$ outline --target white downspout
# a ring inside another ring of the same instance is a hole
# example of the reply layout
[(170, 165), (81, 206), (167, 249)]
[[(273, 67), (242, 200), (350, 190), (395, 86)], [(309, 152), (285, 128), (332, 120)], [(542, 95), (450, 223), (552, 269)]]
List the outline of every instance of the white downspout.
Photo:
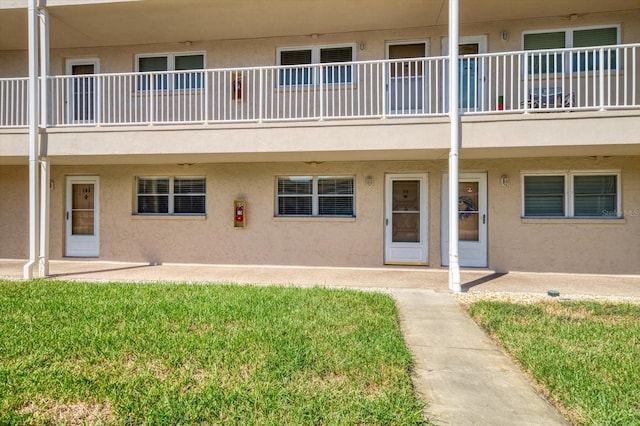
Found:
[(40, 17), (40, 77), (41, 81), (40, 90), (40, 116), (41, 122), (39, 159), (40, 159), (40, 240), (39, 267), (39, 275), (42, 277), (49, 275), (49, 234), (50, 190), (50, 164), (47, 156), (48, 142), (47, 126), (49, 101), (47, 88), (50, 63), (49, 54), (49, 16), (48, 11), (45, 6), (44, 1), (41, 1), (39, 19)]
[(459, 0), (449, 0), (449, 100), (450, 132), (449, 175), (449, 258), (449, 289), (454, 292), (461, 292), (459, 257), (459, 230), (458, 212), (459, 162), (460, 132), (459, 97), (459, 66), (458, 62), (459, 28)]
[(28, 50), (29, 72), (28, 88), (29, 148), (29, 260), (23, 269), (23, 278), (32, 279), (34, 275), (34, 268), (37, 263), (37, 257), (39, 245), (39, 224), (38, 220), (39, 202), (38, 180), (39, 174), (38, 165), (38, 135), (39, 123), (38, 114), (39, 106), (38, 73), (38, 21), (36, 0), (29, 0), (28, 7)]

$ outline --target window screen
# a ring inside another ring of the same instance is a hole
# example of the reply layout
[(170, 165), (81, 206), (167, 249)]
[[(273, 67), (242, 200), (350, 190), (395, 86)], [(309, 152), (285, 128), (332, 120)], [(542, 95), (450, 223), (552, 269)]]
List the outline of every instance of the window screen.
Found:
[(205, 214), (206, 198), (206, 179), (203, 177), (137, 177), (137, 203), (136, 214)]
[[(618, 34), (616, 26), (609, 28), (601, 28), (595, 29), (577, 30), (573, 32), (573, 47), (591, 47), (615, 45), (618, 41)], [(600, 55), (599, 50), (574, 53), (573, 71), (591, 71), (600, 69)], [(605, 69), (612, 70), (617, 68), (617, 60), (615, 51), (610, 52), (604, 51), (604, 63), (603, 65)]]
[(312, 52), (309, 48), (304, 50), (289, 50), (280, 52), (280, 65), (289, 66), (302, 65), (299, 67), (291, 67), (280, 70), (279, 78), (281, 86), (291, 86), (312, 84), (312, 77), (313, 73), (311, 68), (303, 65), (310, 65), (312, 62)]
[(168, 178), (138, 178), (137, 185), (137, 213), (145, 214), (165, 214), (169, 213), (169, 190), (170, 184)]
[(342, 216), (352, 216), (354, 211), (353, 207), (354, 189), (354, 182), (353, 178), (347, 177), (342, 178), (324, 177), (318, 177), (319, 215)]
[(574, 178), (574, 216), (606, 216), (610, 212), (617, 210), (617, 175), (576, 175)]
[(524, 216), (565, 216), (565, 176), (524, 176)]
[[(348, 65), (334, 65), (332, 66), (324, 67), (323, 81), (327, 84), (335, 83), (340, 84), (350, 83), (352, 80), (352, 66)], [(349, 62), (353, 61), (353, 54), (352, 47), (347, 47), (325, 48), (320, 49), (320, 63), (334, 63)]]
[[(179, 89), (194, 89), (203, 87), (204, 74), (201, 72), (197, 72), (181, 73), (183, 72), (175, 74), (175, 87)], [(175, 71), (196, 70), (202, 70), (204, 67), (204, 55), (200, 54), (195, 55), (175, 56)]]
[(278, 215), (286, 216), (289, 215), (298, 216), (302, 215), (307, 216), (312, 215), (312, 209), (313, 177), (278, 177)]
[(355, 179), (351, 177), (296, 176), (288, 177), (277, 177), (277, 216), (354, 216), (354, 185)]
[[(566, 47), (566, 32), (560, 32), (524, 34), (524, 50), (562, 49)], [(552, 72), (562, 72), (562, 68), (564, 61), (564, 55), (555, 53), (542, 53), (538, 54), (532, 53), (528, 58), (529, 73), (535, 73), (533, 74)]]

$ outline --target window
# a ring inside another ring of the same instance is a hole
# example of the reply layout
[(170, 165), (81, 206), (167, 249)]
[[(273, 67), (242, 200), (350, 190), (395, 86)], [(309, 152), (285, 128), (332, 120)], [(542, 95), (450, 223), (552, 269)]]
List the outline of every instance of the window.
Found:
[[(351, 65), (340, 65), (340, 63), (354, 62), (354, 45), (345, 45), (343, 46), (311, 47), (297, 48), (284, 48), (278, 49), (278, 65), (287, 67), (279, 71), (279, 82), (280, 86), (291, 86), (319, 84), (322, 77), (322, 84), (351, 84), (353, 77), (353, 70)], [(337, 64), (322, 67), (321, 73), (318, 67), (311, 66), (314, 64)]]
[[(199, 89), (203, 87), (204, 76), (203, 72), (187, 72), (191, 70), (203, 70), (205, 61), (204, 53), (183, 53), (179, 54), (143, 55), (137, 56), (137, 72), (146, 73), (163, 72), (160, 74), (150, 74), (142, 76), (138, 78), (138, 84), (139, 90), (172, 90)], [(165, 72), (173, 72), (170, 78)]]
[(346, 216), (355, 217), (354, 200), (355, 177), (303, 176), (282, 176), (277, 178), (276, 216)]
[(531, 173), (523, 175), (523, 217), (620, 217), (620, 175), (616, 172), (554, 172), (550, 173)]
[[(523, 38), (523, 50), (536, 50), (574, 48), (588, 48), (602, 46), (609, 46), (619, 44), (619, 27), (615, 26), (610, 27), (584, 28), (524, 33)], [(529, 73), (537, 74), (542, 73), (562, 73), (569, 69), (570, 63), (572, 72), (581, 71), (592, 71), (600, 68), (600, 55), (598, 50), (589, 50), (574, 52), (534, 54), (528, 58), (528, 65)], [(617, 70), (617, 59), (614, 51), (604, 51), (604, 68), (610, 70)]]
[(206, 202), (206, 179), (203, 177), (137, 177), (136, 182), (137, 191), (136, 198), (137, 202), (136, 209), (136, 214), (195, 215), (204, 215)]

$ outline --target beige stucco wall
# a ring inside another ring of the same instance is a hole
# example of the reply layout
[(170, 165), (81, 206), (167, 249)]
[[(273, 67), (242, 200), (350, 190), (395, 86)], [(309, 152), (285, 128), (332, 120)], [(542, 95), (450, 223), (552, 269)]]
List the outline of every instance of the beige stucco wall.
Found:
[[(386, 58), (386, 42), (392, 41), (426, 39), (429, 43), (430, 56), (442, 55), (442, 39), (447, 36), (447, 26), (412, 27), (404, 29), (330, 33), (323, 33), (314, 38), (310, 34), (301, 36), (230, 40), (194, 40), (186, 47), (183, 38), (171, 43), (134, 45), (136, 44), (69, 49), (51, 49), (51, 74), (56, 75), (66, 74), (66, 58), (100, 58), (100, 72), (106, 73), (135, 71), (135, 58), (136, 54), (191, 52), (206, 52), (206, 67), (213, 68), (267, 66), (276, 64), (276, 47), (326, 45), (341, 43), (363, 43), (364, 50), (356, 49), (356, 60), (374, 60)], [(563, 16), (461, 24), (460, 36), (487, 35), (488, 52), (516, 51), (522, 50), (522, 32), (543, 29), (557, 29), (603, 25), (621, 25), (621, 43), (640, 43), (640, 9), (621, 12), (594, 13), (580, 16), (573, 20)], [(0, 51), (0, 77), (27, 76), (27, 55), (22, 51)], [(506, 41), (502, 39), (502, 31), (509, 33)], [(56, 32), (54, 20), (51, 32)]]
[[(128, 166), (57, 166), (52, 171), (53, 189), (51, 193), (51, 258), (62, 258), (64, 247), (64, 208), (65, 176), (79, 174), (98, 175), (100, 179), (101, 260), (230, 264), (268, 264), (375, 267), (383, 264), (384, 183), (385, 173), (428, 172), (428, 202), (429, 261), (432, 268), (440, 265), (440, 221), (441, 177), (447, 166), (445, 160), (424, 161), (328, 162), (313, 166), (302, 162), (239, 164), (196, 164), (187, 169), (176, 164)], [(501, 271), (540, 271), (624, 274), (640, 274), (640, 157), (569, 158), (485, 160), (461, 160), (461, 171), (486, 172), (488, 178), (489, 268)], [(558, 220), (534, 221), (521, 219), (521, 174), (523, 170), (604, 170), (621, 171), (623, 220)], [(274, 218), (275, 175), (356, 175), (356, 219), (310, 219)], [(143, 217), (133, 215), (135, 177), (140, 175), (197, 175), (207, 177), (207, 218)], [(2, 241), (0, 257), (26, 257), (27, 233), (26, 167), (0, 167), (3, 197), (13, 202), (1, 204)], [(233, 229), (233, 199), (247, 200), (247, 229)], [(499, 182), (502, 175), (509, 175), (510, 185), (504, 188)], [(371, 188), (365, 184), (365, 176), (372, 176), (376, 182)]]
[(28, 234), (29, 230), (28, 226), (28, 168), (25, 166), (0, 166), (0, 258), (24, 258), (28, 256)]

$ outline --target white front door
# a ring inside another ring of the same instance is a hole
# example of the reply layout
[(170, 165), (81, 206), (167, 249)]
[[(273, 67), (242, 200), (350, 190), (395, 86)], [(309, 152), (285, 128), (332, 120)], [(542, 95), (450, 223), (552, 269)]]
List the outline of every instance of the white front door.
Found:
[(72, 257), (99, 257), (99, 178), (95, 176), (69, 176), (66, 183), (66, 209), (65, 213), (66, 233), (65, 256)]
[[(459, 265), (466, 267), (488, 267), (487, 253), (487, 173), (460, 173), (459, 180), (458, 222), (459, 228)], [(449, 218), (448, 175), (444, 174), (442, 182), (441, 256), (444, 267), (449, 265)]]
[(426, 265), (428, 260), (427, 203), (427, 173), (419, 174), (387, 174), (385, 181), (385, 264), (401, 264)]

